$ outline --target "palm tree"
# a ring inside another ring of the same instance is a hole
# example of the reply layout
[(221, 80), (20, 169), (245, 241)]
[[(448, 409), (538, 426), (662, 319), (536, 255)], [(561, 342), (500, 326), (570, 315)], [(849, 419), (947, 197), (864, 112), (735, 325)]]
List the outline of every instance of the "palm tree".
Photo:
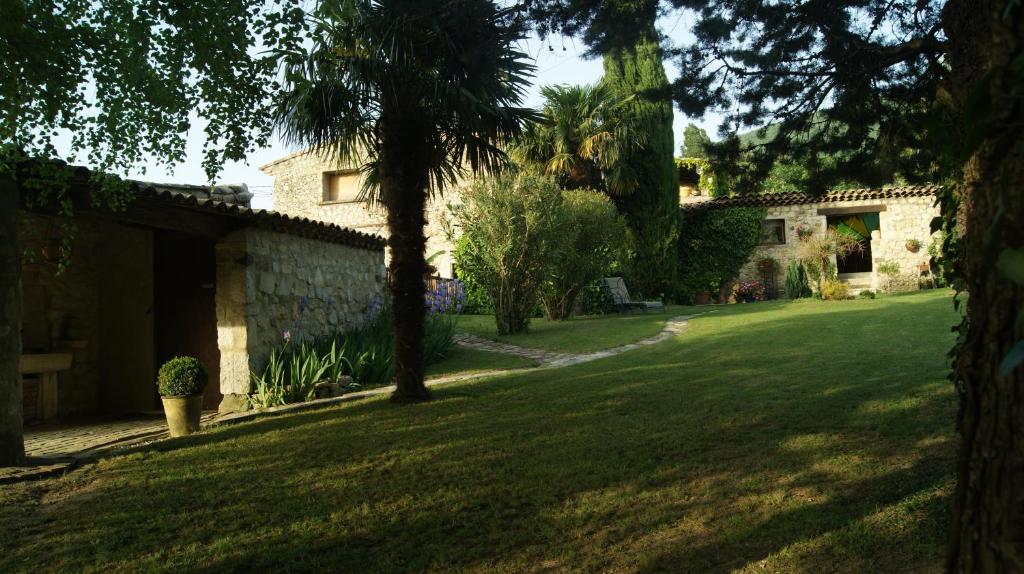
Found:
[(637, 184), (636, 176), (626, 163), (620, 161), (625, 151), (643, 145), (643, 131), (635, 129), (629, 114), (620, 114), (622, 107), (630, 98), (619, 98), (603, 83), (590, 85), (555, 85), (542, 87), (541, 93), (545, 101), (541, 111), (542, 119), (530, 125), (511, 152), (521, 163), (540, 165), (547, 174), (556, 177), (561, 185), (569, 189), (590, 188), (603, 190), (613, 195), (627, 195)]
[(523, 126), (536, 115), (528, 109), (517, 107), (533, 68), (513, 45), (524, 36), (513, 11), (499, 8), (491, 0), (325, 0), (312, 18), (311, 48), (283, 54), (285, 85), (278, 109), (277, 126), (285, 141), (360, 167), (366, 176), (363, 199), (384, 204), (390, 233), (391, 319), (395, 335), (396, 389), (391, 400), (418, 401), (430, 398), (423, 379), (425, 209), (427, 198), (459, 180), (467, 168), (473, 172), (498, 170), (508, 161), (501, 148), (520, 134)]

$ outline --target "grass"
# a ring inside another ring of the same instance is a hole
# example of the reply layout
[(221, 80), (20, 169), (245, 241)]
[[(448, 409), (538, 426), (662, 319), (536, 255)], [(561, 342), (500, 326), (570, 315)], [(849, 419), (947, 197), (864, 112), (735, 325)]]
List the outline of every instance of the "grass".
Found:
[(458, 329), (480, 337), (520, 346), (569, 353), (582, 353), (596, 351), (627, 344), (656, 335), (662, 330), (666, 319), (691, 312), (693, 308), (677, 307), (656, 311), (640, 312), (576, 317), (566, 321), (551, 321), (541, 318), (532, 319), (527, 332), (513, 335), (498, 336), (493, 315), (466, 315), (459, 318)]
[(501, 353), (459, 347), (455, 347), (447, 353), (442, 361), (427, 367), (427, 378), (438, 378), (451, 375), (476, 373), (488, 371), (528, 368), (537, 366), (536, 362), (523, 357)]
[(737, 305), (691, 320), (688, 331), (675, 339), (610, 358), (554, 371), (539, 371), (438, 387), (434, 402), (404, 407), (373, 399), (329, 409), (228, 427), (160, 444), (153, 451), (109, 459), (61, 479), (0, 487), (0, 571), (244, 571), (679, 572), (939, 572), (953, 478), (955, 397), (947, 380), (944, 353), (953, 341), (948, 327), (956, 321), (947, 290), (874, 300)]

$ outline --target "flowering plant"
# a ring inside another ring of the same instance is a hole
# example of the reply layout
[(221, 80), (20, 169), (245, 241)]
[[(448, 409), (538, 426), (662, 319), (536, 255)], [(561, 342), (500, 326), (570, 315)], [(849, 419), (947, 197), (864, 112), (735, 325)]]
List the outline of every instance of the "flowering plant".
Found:
[(766, 299), (765, 287), (761, 282), (754, 280), (756, 281), (744, 282), (739, 283), (736, 291), (737, 297), (747, 301), (762, 301)]
[(435, 288), (428, 288), (425, 298), (425, 304), (429, 314), (456, 314), (461, 313), (466, 302), (466, 293), (463, 284), (457, 279), (438, 278)]

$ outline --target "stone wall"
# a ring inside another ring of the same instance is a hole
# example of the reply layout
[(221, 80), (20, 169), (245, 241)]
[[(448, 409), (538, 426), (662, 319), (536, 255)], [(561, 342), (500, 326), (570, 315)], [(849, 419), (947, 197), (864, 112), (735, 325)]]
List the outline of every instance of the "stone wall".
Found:
[[(876, 267), (885, 260), (898, 262), (902, 273), (917, 273), (918, 265), (929, 261), (928, 247), (932, 238), (930, 227), (931, 220), (940, 213), (932, 197), (906, 197), (878, 200), (844, 201), (771, 207), (767, 208), (766, 219), (785, 219), (786, 243), (781, 245), (763, 245), (756, 248), (750, 260), (740, 271), (740, 281), (760, 280), (761, 276), (756, 263), (759, 258), (768, 255), (779, 261), (782, 269), (777, 276), (777, 288), (781, 291), (784, 286), (786, 266), (796, 258), (798, 243), (796, 228), (802, 225), (810, 228), (816, 233), (823, 233), (827, 225), (827, 215), (818, 215), (818, 209), (855, 208), (863, 206), (865, 211), (872, 211), (870, 207), (885, 206), (884, 210), (879, 212), (879, 230), (873, 233), (871, 248), (873, 270), (871, 288), (878, 289), (882, 284)], [(907, 251), (906, 244), (909, 239), (917, 239), (923, 244), (918, 252)]]
[[(63, 272), (58, 272), (57, 256), (63, 221), (56, 217), (22, 212), (19, 223), (19, 240), (25, 252), (22, 265), (23, 305), (22, 329), (23, 353), (68, 352), (73, 354), (72, 368), (58, 374), (58, 416), (101, 412), (118, 413), (152, 409), (155, 374), (153, 362), (153, 236), (151, 231), (85, 215), (76, 216), (71, 252)], [(26, 381), (27, 395), (35, 393), (35, 381)], [(33, 405), (26, 404), (26, 416), (33, 417)]]
[[(348, 167), (312, 154), (299, 152), (262, 166), (261, 170), (274, 178), (273, 199), (273, 209), (283, 213), (333, 223), (386, 238), (389, 236), (384, 211), (380, 208), (360, 201), (340, 202), (323, 202), (323, 174)], [(428, 201), (426, 234), (427, 238), (426, 257), (445, 252), (433, 261), (441, 276), (452, 277), (452, 246), (443, 229), (443, 220), (447, 211), (447, 203), (458, 202), (459, 195), (456, 187), (445, 195)]]
[(247, 228), (233, 232), (217, 244), (217, 296), (218, 344), (221, 354), (221, 389), (225, 397), (221, 407), (223, 411), (244, 409), (250, 386), (250, 371), (262, 369), (272, 349), (282, 343), (286, 331), (292, 338), (309, 337), (341, 331), (358, 325), (366, 316), (369, 303), (384, 296), (383, 250), (358, 248), (256, 228)]

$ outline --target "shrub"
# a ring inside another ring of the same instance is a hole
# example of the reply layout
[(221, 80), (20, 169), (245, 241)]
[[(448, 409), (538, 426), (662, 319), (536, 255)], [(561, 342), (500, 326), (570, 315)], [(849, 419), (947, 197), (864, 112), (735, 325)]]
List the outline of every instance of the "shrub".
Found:
[(766, 291), (764, 285), (758, 281), (752, 281), (748, 282), (741, 282), (738, 286), (736, 292), (737, 299), (742, 299), (746, 301), (763, 301), (766, 297)]
[(466, 238), (462, 236), (454, 242), (453, 256), (456, 260), (455, 270), (463, 286), (466, 299), (463, 312), (467, 314), (480, 314), (484, 315), (494, 313), (494, 302), (487, 290), (480, 283), (470, 270), (462, 268), (458, 263), (460, 254), (464, 253)]
[(611, 293), (604, 282), (602, 277), (587, 284), (583, 289), (579, 298), (579, 304), (584, 314), (604, 314), (613, 311), (616, 307)]
[(898, 262), (894, 261), (880, 261), (876, 268), (877, 273), (884, 276), (881, 289), (886, 292), (892, 292), (896, 287), (899, 281), (900, 271), (900, 266)]
[(724, 285), (736, 278), (741, 268), (749, 259), (760, 240), (761, 223), (766, 211), (760, 208), (731, 208), (715, 210), (681, 211), (678, 248), (679, 258), (679, 289), (672, 296), (677, 300), (689, 300), (695, 293), (703, 291), (718, 291)]
[(624, 254), (622, 238), (628, 236), (624, 219), (618, 214), (614, 205), (606, 195), (588, 190), (563, 191), (561, 204), (554, 208), (559, 213), (550, 221), (557, 231), (557, 241), (552, 252), (540, 300), (545, 316), (554, 320), (563, 320), (571, 317), (579, 296), (586, 285), (602, 277)]
[(201, 362), (194, 357), (180, 356), (171, 359), (161, 366), (158, 373), (158, 391), (160, 395), (165, 397), (178, 396), (196, 396), (202, 394), (208, 382), (208, 372)]
[(836, 278), (835, 266), (832, 262), (832, 256), (840, 259), (857, 252), (863, 251), (864, 247), (858, 238), (849, 235), (830, 228), (820, 235), (813, 235), (801, 239), (797, 248), (797, 257), (805, 265), (809, 278), (817, 284), (819, 295), (822, 291), (824, 282)]
[(829, 279), (823, 280), (820, 293), (823, 300), (843, 300), (849, 298), (849, 285), (837, 279)]
[(463, 203), (451, 208), (457, 227), (461, 228), (463, 241), (459, 243), (456, 253), (459, 270), (487, 291), (494, 303), (497, 329), (500, 334), (516, 333), (525, 330), (537, 302), (537, 297), (544, 284), (546, 269), (550, 263), (560, 232), (552, 223), (558, 218), (563, 193), (553, 179), (529, 173), (520, 173), (475, 181), (462, 194)]
[[(265, 368), (260, 372), (252, 372), (253, 393), (250, 398), (253, 404), (259, 407), (267, 407), (296, 402), (303, 402), (314, 398), (316, 383), (323, 381), (340, 383), (343, 376), (351, 377), (355, 387), (377, 386), (389, 383), (394, 377), (394, 338), (389, 324), (387, 309), (372, 305), (367, 320), (361, 326), (336, 334), (294, 341), (286, 337), (282, 344), (272, 350)], [(456, 318), (454, 313), (428, 312), (424, 338), (425, 364), (432, 364), (442, 359), (454, 345)]]
[(791, 299), (810, 297), (812, 293), (809, 283), (805, 267), (802, 263), (795, 261), (789, 264), (787, 271), (785, 282), (785, 289), (787, 297)]
[(859, 298), (864, 299), (875, 299), (876, 295), (874, 291), (870, 290), (862, 290), (858, 295)]

